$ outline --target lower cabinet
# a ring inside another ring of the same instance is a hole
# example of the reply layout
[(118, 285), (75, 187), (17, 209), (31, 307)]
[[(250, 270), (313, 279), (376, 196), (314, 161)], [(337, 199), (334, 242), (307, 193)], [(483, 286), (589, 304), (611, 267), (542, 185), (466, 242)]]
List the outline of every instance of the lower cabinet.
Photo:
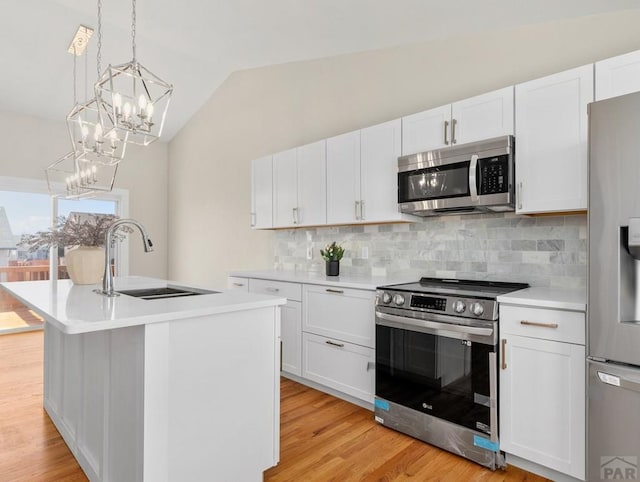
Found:
[[(585, 380), (584, 313), (532, 308), (501, 306), (500, 415), (500, 446), (505, 452), (584, 481), (585, 471)], [(561, 339), (566, 338), (574, 342), (556, 341), (556, 337)]]
[(302, 376), (301, 357), (301, 337), (302, 333), (301, 328), (301, 302), (297, 301), (288, 300), (286, 305), (281, 307), (281, 338), (282, 342), (281, 357), (281, 370), (298, 376)]
[(310, 333), (303, 333), (303, 377), (373, 404), (375, 376), (374, 365), (375, 357), (373, 348), (360, 346), (339, 340), (328, 338)]
[(341, 286), (330, 286), (230, 276), (228, 280), (229, 289), (247, 289), (252, 293), (277, 295), (287, 297), (287, 304), (281, 307), (281, 369), (284, 374), (291, 374), (352, 397), (373, 405), (375, 377), (375, 290), (345, 288)]

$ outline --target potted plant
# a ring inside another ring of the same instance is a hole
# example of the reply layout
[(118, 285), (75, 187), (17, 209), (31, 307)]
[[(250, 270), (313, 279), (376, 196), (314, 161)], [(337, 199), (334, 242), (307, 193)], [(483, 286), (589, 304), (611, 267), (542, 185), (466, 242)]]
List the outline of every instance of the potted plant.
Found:
[[(30, 253), (55, 246), (66, 248), (65, 261), (69, 276), (74, 284), (95, 284), (100, 282), (104, 271), (105, 255), (104, 245), (106, 232), (108, 228), (118, 217), (114, 215), (106, 214), (72, 213), (67, 217), (61, 216), (56, 221), (56, 227), (44, 231), (23, 235), (18, 245), (27, 248)], [(120, 241), (131, 228), (123, 227), (114, 237)]]
[(337, 245), (335, 241), (333, 242), (325, 247), (326, 248), (319, 250), (326, 263), (326, 276), (339, 276), (339, 262), (342, 258), (344, 254), (344, 249), (341, 245)]

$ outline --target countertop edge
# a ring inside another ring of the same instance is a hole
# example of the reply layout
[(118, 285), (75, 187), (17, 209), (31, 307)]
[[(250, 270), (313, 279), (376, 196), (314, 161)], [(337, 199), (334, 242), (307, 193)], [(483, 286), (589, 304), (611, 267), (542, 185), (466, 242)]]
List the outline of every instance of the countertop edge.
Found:
[(569, 311), (586, 312), (586, 294), (584, 290), (564, 289), (553, 289), (536, 287), (532, 287), (506, 294), (497, 297), (497, 301), (502, 304), (564, 310)]
[(281, 271), (232, 271), (227, 273), (227, 276), (250, 279), (256, 279), (325, 286), (338, 286), (346, 288), (358, 289), (374, 291), (380, 286), (385, 285), (395, 284), (415, 281), (415, 276), (409, 275), (392, 275), (385, 277), (371, 277), (370, 280), (359, 280), (357, 276), (348, 276), (325, 277), (320, 273), (316, 272), (310, 273)]

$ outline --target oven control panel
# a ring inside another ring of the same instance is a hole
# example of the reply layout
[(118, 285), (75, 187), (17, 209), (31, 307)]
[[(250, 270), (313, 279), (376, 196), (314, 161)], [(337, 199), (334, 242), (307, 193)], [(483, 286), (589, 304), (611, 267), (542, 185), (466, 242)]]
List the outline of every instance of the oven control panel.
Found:
[(436, 296), (427, 294), (381, 290), (379, 290), (377, 298), (377, 304), (394, 308), (417, 311), (439, 313), (454, 316), (487, 320), (496, 320), (498, 316), (497, 302), (491, 299), (469, 298), (460, 298), (453, 296)]

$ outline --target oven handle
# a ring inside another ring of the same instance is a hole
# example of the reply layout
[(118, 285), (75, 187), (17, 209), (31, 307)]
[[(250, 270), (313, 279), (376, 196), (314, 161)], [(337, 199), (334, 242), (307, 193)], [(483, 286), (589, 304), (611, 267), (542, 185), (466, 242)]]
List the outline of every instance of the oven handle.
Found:
[(475, 335), (488, 336), (492, 335), (494, 331), (493, 328), (484, 328), (436, 322), (399, 316), (380, 312), (376, 312), (376, 319), (376, 323), (387, 326), (395, 327), (395, 325), (384, 323), (385, 322), (379, 323), (377, 320), (381, 320), (411, 327), (426, 328), (435, 331), (445, 331)]
[(497, 358), (495, 352), (489, 352), (489, 382), (490, 398), (489, 402), (490, 408), (490, 440), (493, 442), (498, 442), (498, 435), (497, 431), (498, 421), (497, 406), (498, 402), (497, 397)]
[(469, 171), (469, 184), (470, 198), (471, 202), (478, 202), (478, 196), (476, 184), (478, 155), (474, 153), (471, 157)]

